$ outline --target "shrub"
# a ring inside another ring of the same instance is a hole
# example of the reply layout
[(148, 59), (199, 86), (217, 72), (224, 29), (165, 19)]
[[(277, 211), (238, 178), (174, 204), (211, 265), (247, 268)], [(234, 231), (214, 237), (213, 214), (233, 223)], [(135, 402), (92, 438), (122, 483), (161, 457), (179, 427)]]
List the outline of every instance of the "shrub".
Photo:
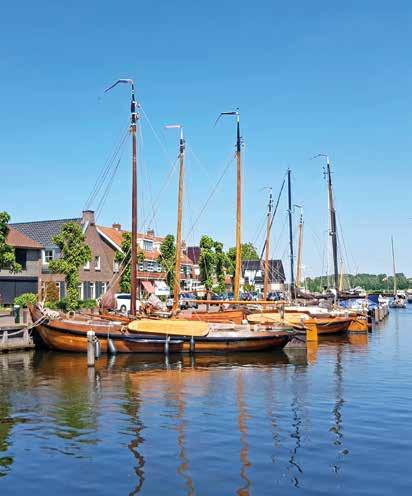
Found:
[(79, 302), (80, 306), (80, 308), (88, 309), (92, 309), (96, 308), (97, 304), (96, 300), (92, 299), (88, 299), (90, 300), (84, 300)]
[(24, 293), (14, 299), (14, 304), (19, 306), (23, 308), (27, 308), (29, 305), (33, 305), (36, 304), (37, 300), (37, 295), (33, 293)]

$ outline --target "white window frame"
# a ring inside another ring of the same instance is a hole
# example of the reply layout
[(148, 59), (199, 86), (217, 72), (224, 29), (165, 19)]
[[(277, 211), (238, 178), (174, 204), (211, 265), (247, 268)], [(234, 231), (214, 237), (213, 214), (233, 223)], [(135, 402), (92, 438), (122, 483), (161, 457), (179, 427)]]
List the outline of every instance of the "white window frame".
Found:
[[(45, 264), (47, 264), (54, 259), (54, 250), (52, 249), (44, 249), (43, 254), (43, 260)], [(49, 252), (51, 253), (51, 257), (50, 260), (47, 260), (46, 255), (47, 252)]]
[(90, 261), (87, 261), (83, 268), (85, 270), (90, 270)]
[(146, 251), (153, 251), (153, 241), (151, 240), (143, 240), (143, 249)]
[(100, 271), (101, 269), (101, 257), (97, 255), (97, 256), (94, 257), (94, 267), (96, 271)]
[(94, 282), (90, 282), (90, 299), (95, 299), (95, 284)]
[(113, 260), (113, 273), (118, 273), (120, 269), (120, 263), (115, 260)]

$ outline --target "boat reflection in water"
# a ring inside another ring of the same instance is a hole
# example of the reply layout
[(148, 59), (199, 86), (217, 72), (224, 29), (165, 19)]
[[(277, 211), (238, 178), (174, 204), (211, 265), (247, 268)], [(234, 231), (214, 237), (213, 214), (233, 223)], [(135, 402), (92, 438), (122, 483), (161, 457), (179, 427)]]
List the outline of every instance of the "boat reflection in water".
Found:
[[(160, 494), (165, 487), (177, 494), (213, 494), (213, 484), (219, 484), (219, 494), (236, 494), (246, 496), (262, 489), (267, 492), (274, 484), (302, 487), (307, 459), (305, 441), (311, 428), (310, 414), (307, 408), (308, 391), (313, 385), (310, 376), (311, 365), (304, 353), (244, 353), (226, 356), (188, 355), (182, 356), (130, 355), (104, 356), (96, 361), (96, 367), (89, 370), (83, 355), (48, 352), (35, 352), (26, 365), (25, 380), (19, 385), (13, 384), (12, 362), (16, 360), (12, 355), (0, 357), (1, 384), (0, 431), (0, 474), (7, 477), (13, 469), (13, 459), (10, 453), (16, 436), (30, 436), (38, 462), (48, 463), (52, 455), (54, 471), (64, 471), (73, 460), (93, 460), (99, 464), (99, 474), (78, 473), (84, 484), (99, 480), (97, 487), (107, 494), (110, 483), (114, 493), (121, 483), (119, 494)], [(335, 436), (333, 443), (342, 452), (343, 396), (342, 342), (332, 340), (319, 346), (325, 355), (336, 357), (335, 373), (324, 380), (336, 385), (335, 402), (331, 409), (334, 421), (331, 431)], [(33, 400), (33, 425), (22, 431), (13, 431), (17, 416), (18, 405), (10, 394), (19, 387)], [(115, 472), (119, 475), (112, 482), (109, 475)]]

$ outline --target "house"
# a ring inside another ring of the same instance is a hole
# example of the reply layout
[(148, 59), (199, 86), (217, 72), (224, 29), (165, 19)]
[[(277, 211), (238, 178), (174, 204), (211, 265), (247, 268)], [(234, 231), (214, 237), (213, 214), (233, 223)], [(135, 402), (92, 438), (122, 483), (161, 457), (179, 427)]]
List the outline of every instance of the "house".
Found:
[(42, 246), (36, 241), (26, 236), (9, 225), (9, 232), (6, 241), (6, 243), (14, 248), (16, 261), (21, 265), (22, 271), (15, 274), (0, 268), (0, 303), (5, 304), (12, 304), (15, 297), (27, 292), (37, 293), (39, 289), (39, 276), (41, 264), (41, 260)]
[[(265, 265), (264, 261), (258, 260), (250, 260), (248, 261), (242, 261), (242, 273), (243, 283), (246, 284), (253, 285), (258, 292), (263, 292), (264, 280), (264, 271)], [(285, 275), (282, 260), (269, 260), (269, 291), (280, 291), (284, 289)]]
[(118, 269), (114, 261), (115, 250), (112, 245), (99, 234), (95, 222), (94, 212), (89, 210), (82, 213), (82, 217), (74, 218), (16, 223), (11, 224), (12, 228), (28, 238), (35, 241), (40, 247), (40, 264), (38, 274), (40, 288), (45, 282), (54, 282), (59, 289), (60, 297), (65, 297), (65, 288), (64, 275), (51, 273), (48, 262), (59, 257), (59, 249), (53, 242), (52, 238), (59, 233), (66, 222), (75, 222), (81, 224), (87, 243), (90, 247), (92, 252), (92, 259), (80, 271), (80, 282), (79, 291), (81, 299), (94, 299), (100, 297), (105, 291), (108, 285), (113, 279)]
[[(138, 289), (138, 295), (145, 296), (152, 294), (160, 296), (169, 296), (170, 290), (166, 283), (166, 273), (160, 262), (160, 247), (165, 238), (156, 236), (153, 230), (149, 229), (146, 233), (137, 233), (137, 244), (140, 251), (143, 252), (144, 260), (138, 263), (137, 271)], [(123, 235), (126, 231), (122, 229), (120, 224), (113, 224), (112, 227), (98, 226), (97, 229), (100, 235), (116, 250), (121, 250)], [(181, 258), (181, 289), (187, 291), (192, 291), (194, 276), (194, 269), (193, 262), (183, 252)]]

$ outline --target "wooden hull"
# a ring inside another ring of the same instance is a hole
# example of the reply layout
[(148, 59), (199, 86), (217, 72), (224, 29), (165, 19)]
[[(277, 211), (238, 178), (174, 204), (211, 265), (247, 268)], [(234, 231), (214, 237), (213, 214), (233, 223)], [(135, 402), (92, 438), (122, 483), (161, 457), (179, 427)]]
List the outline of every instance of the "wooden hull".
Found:
[(369, 326), (367, 318), (358, 316), (358, 317), (352, 319), (350, 324), (348, 330), (352, 332), (366, 332), (369, 330)]
[[(297, 330), (307, 330), (306, 321), (308, 321), (316, 325), (318, 335), (322, 335), (337, 334), (347, 332), (351, 323), (352, 323), (353, 319), (352, 317), (316, 317), (308, 319), (306, 314), (298, 313), (286, 313), (284, 316), (284, 321), (288, 324), (292, 326)], [(276, 323), (281, 321), (281, 315), (277, 313), (268, 312), (260, 314), (254, 314), (248, 317), (252, 322), (267, 323)]]
[(242, 310), (223, 310), (225, 311), (211, 312), (201, 312), (182, 313), (180, 317), (186, 320), (202, 321), (212, 323), (226, 323), (241, 324), (245, 317), (245, 312)]
[[(53, 350), (87, 353), (87, 331), (93, 330), (100, 344), (101, 353), (108, 353), (108, 335), (112, 341), (117, 353), (165, 353), (166, 336), (145, 334), (129, 333), (123, 326), (98, 322), (53, 320), (46, 324), (39, 325), (36, 330), (44, 345)], [(293, 333), (284, 330), (276, 331), (271, 330), (253, 331), (224, 330), (212, 329), (207, 336), (194, 339), (194, 348), (190, 337), (171, 337), (168, 341), (168, 353), (216, 353), (254, 351), (265, 351), (275, 349), (282, 349), (292, 337)], [(41, 315), (33, 311), (33, 320), (37, 320)]]

